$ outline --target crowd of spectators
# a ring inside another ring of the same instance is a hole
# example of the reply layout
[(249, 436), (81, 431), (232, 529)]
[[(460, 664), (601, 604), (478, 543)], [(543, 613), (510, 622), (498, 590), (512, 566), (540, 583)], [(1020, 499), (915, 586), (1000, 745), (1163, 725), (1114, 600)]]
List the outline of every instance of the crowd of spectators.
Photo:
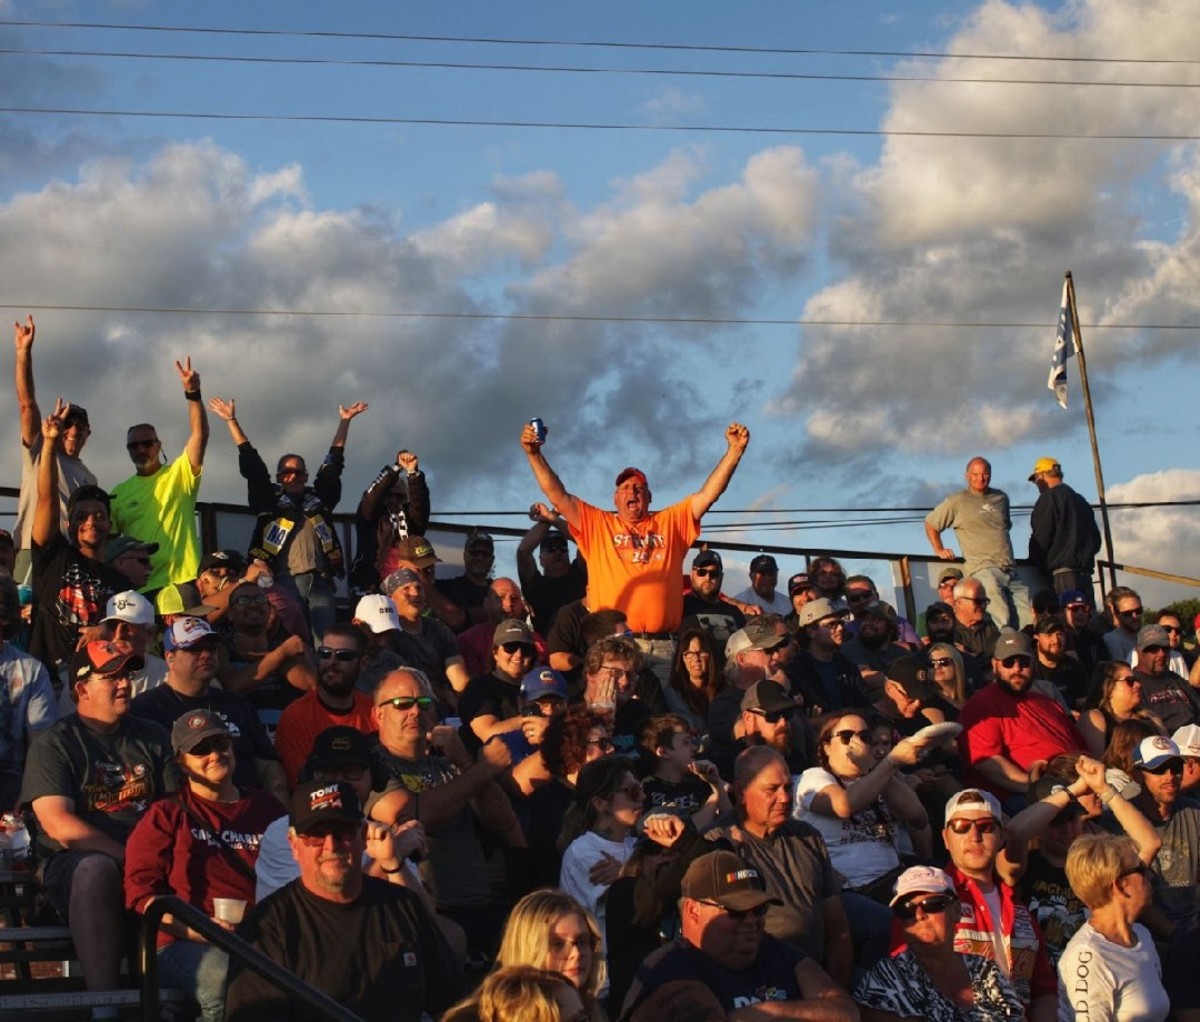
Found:
[[(911, 623), (883, 600), (874, 581), (823, 555), (782, 583), (774, 555), (753, 557), (747, 587), (726, 595), (722, 554), (699, 541), (704, 513), (720, 498), (749, 447), (749, 429), (731, 423), (719, 461), (697, 491), (656, 512), (646, 471), (630, 466), (616, 474), (611, 511), (574, 496), (545, 458), (546, 429), (526, 424), (518, 440), (543, 497), (517, 550), (517, 579), (494, 576), (495, 541), (483, 531), (465, 535), (462, 574), (447, 579), (426, 536), (432, 497), (417, 454), (404, 449), (366, 485), (355, 512), (355, 549), (344, 552), (331, 516), (340, 502), (350, 424), (367, 405), (340, 406), (332, 443), (311, 481), (302, 455), (282, 454), (273, 474), (240, 427), (234, 399), (205, 398), (190, 358), (176, 363), (190, 432), (182, 453), (168, 462), (153, 425), (131, 425), (125, 440), (135, 474), (107, 490), (86, 466), (87, 410), (61, 399), (44, 415), (33, 387), (34, 321), (14, 327), (23, 470), (16, 528), (0, 533), (0, 809), (24, 819), (44, 897), (68, 924), (89, 991), (115, 989), (126, 935), (155, 899), (173, 894), (364, 1018), (401, 1020), (954, 1019), (1200, 1020), (1200, 667), (1178, 614), (1146, 615), (1137, 591), (1118, 586), (1094, 607), (1095, 522), (1053, 458), (1039, 458), (1029, 479), (1039, 488), (1029, 560), (1045, 577), (1031, 593), (1015, 569), (1006, 494), (992, 488), (987, 460), (971, 459), (962, 489), (929, 513), (925, 532), (938, 559), (937, 598)], [(180, 918), (164, 915), (157, 940), (161, 983), (188, 992), (205, 1021), (318, 1018)], [(194, 524), (212, 411), (227, 423), (256, 524), (247, 550), (203, 550)], [(943, 541), (952, 528), (963, 562)]]

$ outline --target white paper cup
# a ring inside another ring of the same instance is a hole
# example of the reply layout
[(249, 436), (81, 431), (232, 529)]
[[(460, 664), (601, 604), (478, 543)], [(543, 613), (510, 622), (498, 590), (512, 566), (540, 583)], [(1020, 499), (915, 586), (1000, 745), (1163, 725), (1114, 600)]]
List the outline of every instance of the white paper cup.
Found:
[(242, 921), (246, 906), (246, 901), (241, 899), (227, 898), (213, 898), (214, 918), (232, 925), (237, 925)]

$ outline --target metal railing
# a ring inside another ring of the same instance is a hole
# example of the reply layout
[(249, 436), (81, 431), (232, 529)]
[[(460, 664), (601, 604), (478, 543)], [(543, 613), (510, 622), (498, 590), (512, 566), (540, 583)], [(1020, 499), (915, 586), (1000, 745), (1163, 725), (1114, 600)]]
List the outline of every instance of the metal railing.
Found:
[(162, 896), (153, 900), (144, 910), (139, 935), (139, 962), (142, 979), (142, 1016), (145, 1022), (157, 1022), (159, 1015), (157, 963), (157, 936), (162, 916), (168, 913), (204, 936), (209, 942), (225, 951), (228, 955), (257, 972), (271, 983), (326, 1018), (346, 1022), (364, 1022), (359, 1016), (325, 994), (306, 983), (239, 937), (220, 926), (198, 909), (175, 896)]

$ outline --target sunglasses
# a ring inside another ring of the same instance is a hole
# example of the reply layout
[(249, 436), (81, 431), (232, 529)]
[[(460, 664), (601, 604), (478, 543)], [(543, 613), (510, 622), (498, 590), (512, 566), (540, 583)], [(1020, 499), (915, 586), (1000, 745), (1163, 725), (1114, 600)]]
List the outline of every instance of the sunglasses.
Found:
[(126, 446), (128, 450), (132, 450), (152, 447), (160, 441), (156, 438), (155, 439), (131, 441), (127, 442)]
[(959, 836), (966, 835), (973, 829), (982, 835), (990, 835), (998, 831), (1000, 824), (993, 818), (971, 819), (959, 818), (948, 821), (946, 825), (951, 832)]
[(313, 773), (314, 779), (324, 782), (332, 782), (336, 781), (355, 782), (361, 780), (367, 772), (367, 768), (357, 764), (345, 764), (337, 767), (323, 767), (314, 769)]
[(407, 696), (398, 696), (383, 701), (376, 706), (380, 707), (389, 706), (402, 712), (408, 711), (415, 707), (422, 711), (430, 710), (433, 705), (433, 698), (426, 696), (413, 697)]
[(714, 901), (702, 900), (698, 899), (699, 903), (712, 907), (719, 908), (730, 918), (738, 922), (744, 921), (748, 916), (757, 919), (765, 917), (769, 907), (765, 904), (749, 909), (731, 909)]
[(919, 902), (910, 901), (903, 901), (894, 906), (893, 911), (897, 918), (910, 921), (916, 919), (919, 912), (927, 915), (944, 913), (957, 899), (955, 895), (947, 893), (931, 896)]
[(790, 719), (793, 711), (789, 709), (767, 712), (759, 709), (749, 711), (756, 715), (762, 717), (765, 722), (771, 725), (776, 725), (783, 721)]
[(1145, 877), (1150, 873), (1150, 866), (1140, 861), (1136, 866), (1120, 871), (1117, 876), (1117, 879), (1136, 874)]
[(304, 477), (308, 475), (307, 471), (305, 469), (290, 467), (286, 467), (281, 469), (280, 469), (278, 473), (280, 477)]
[(1117, 612), (1119, 616), (1141, 616), (1143, 613), (1143, 607), (1137, 607), (1125, 610), (1118, 610)]
[(614, 748), (614, 744), (610, 738), (604, 737), (586, 740), (589, 746), (597, 746), (603, 752), (610, 752)]
[(1019, 666), (1032, 669), (1032, 663), (1029, 657), (1022, 655), (1015, 655), (1001, 659), (1001, 665), (1007, 669), (1012, 669)]
[(220, 753), (228, 752), (232, 747), (232, 738), (216, 736), (203, 740), (187, 751), (189, 755), (200, 757), (207, 756), (215, 752)]
[(865, 744), (870, 744), (872, 737), (872, 731), (868, 729), (858, 731), (846, 729), (833, 732), (832, 737), (837, 737), (844, 746), (849, 746), (852, 739), (856, 737)]
[(953, 660), (949, 658), (937, 658), (931, 660), (931, 665), (935, 668), (941, 668), (948, 667), (953, 665)]
[(230, 603), (235, 606), (265, 605), (268, 601), (266, 594), (241, 594), (231, 598)]
[(989, 598), (983, 597), (971, 597), (966, 596), (957, 598), (964, 601), (973, 603), (980, 606), (987, 606), (990, 602)]
[(874, 594), (869, 591), (847, 591), (846, 596), (847, 602), (859, 602), (868, 601), (873, 598)]
[(1174, 775), (1182, 775), (1184, 771), (1184, 764), (1179, 760), (1172, 760), (1153, 768), (1144, 766), (1140, 768), (1144, 773), (1148, 773), (1159, 776), (1169, 772)]
[(351, 662), (359, 658), (359, 654), (355, 650), (335, 649), (324, 646), (319, 646), (316, 650), (317, 657), (324, 660), (332, 659), (341, 662)]
[(721, 570), (714, 568), (693, 568), (693, 573), (699, 577), (705, 578), (712, 577), (720, 577), (722, 573)]
[(300, 843), (309, 848), (316, 849), (325, 847), (327, 838), (332, 837), (335, 843), (340, 845), (351, 843), (359, 832), (357, 827), (340, 826), (342, 827), (324, 828), (296, 835)]
[(530, 644), (518, 641), (510, 641), (501, 644), (501, 649), (507, 654), (512, 655), (520, 652), (524, 652), (529, 655), (533, 655), (534, 647)]

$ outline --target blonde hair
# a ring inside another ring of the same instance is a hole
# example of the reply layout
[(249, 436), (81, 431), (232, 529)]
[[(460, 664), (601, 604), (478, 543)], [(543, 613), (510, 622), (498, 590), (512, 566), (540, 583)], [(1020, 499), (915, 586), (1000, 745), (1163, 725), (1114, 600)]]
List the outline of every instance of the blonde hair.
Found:
[(517, 1018), (525, 1022), (565, 1022), (556, 998), (561, 988), (570, 986), (569, 982), (558, 973), (534, 967), (521, 965), (502, 967), (488, 975), (476, 992), (449, 1009), (442, 1018), (442, 1022), (511, 1022)]
[(1130, 836), (1105, 834), (1086, 834), (1078, 837), (1071, 845), (1065, 864), (1066, 875), (1073, 891), (1089, 910), (1095, 910), (1109, 903), (1112, 898), (1112, 886), (1122, 869), (1122, 860), (1137, 855), (1137, 848)]
[[(944, 642), (938, 642), (931, 645), (927, 651), (927, 656), (930, 661), (940, 655), (948, 658), (953, 661), (955, 673), (955, 689), (953, 693), (948, 694), (934, 681), (934, 687), (945, 697), (959, 705), (966, 700), (965, 681), (965, 670), (962, 657), (958, 650), (952, 645)], [(933, 681), (933, 675), (931, 671), (929, 680)]]
[(563, 916), (577, 915), (584, 920), (593, 942), (592, 966), (579, 992), (587, 1007), (593, 1003), (605, 979), (604, 961), (601, 954), (602, 936), (596, 920), (589, 911), (571, 896), (560, 890), (547, 888), (531, 892), (519, 900), (510, 912), (498, 951), (497, 962), (504, 967), (527, 966), (539, 969), (543, 968), (550, 952), (550, 935), (552, 926)]

